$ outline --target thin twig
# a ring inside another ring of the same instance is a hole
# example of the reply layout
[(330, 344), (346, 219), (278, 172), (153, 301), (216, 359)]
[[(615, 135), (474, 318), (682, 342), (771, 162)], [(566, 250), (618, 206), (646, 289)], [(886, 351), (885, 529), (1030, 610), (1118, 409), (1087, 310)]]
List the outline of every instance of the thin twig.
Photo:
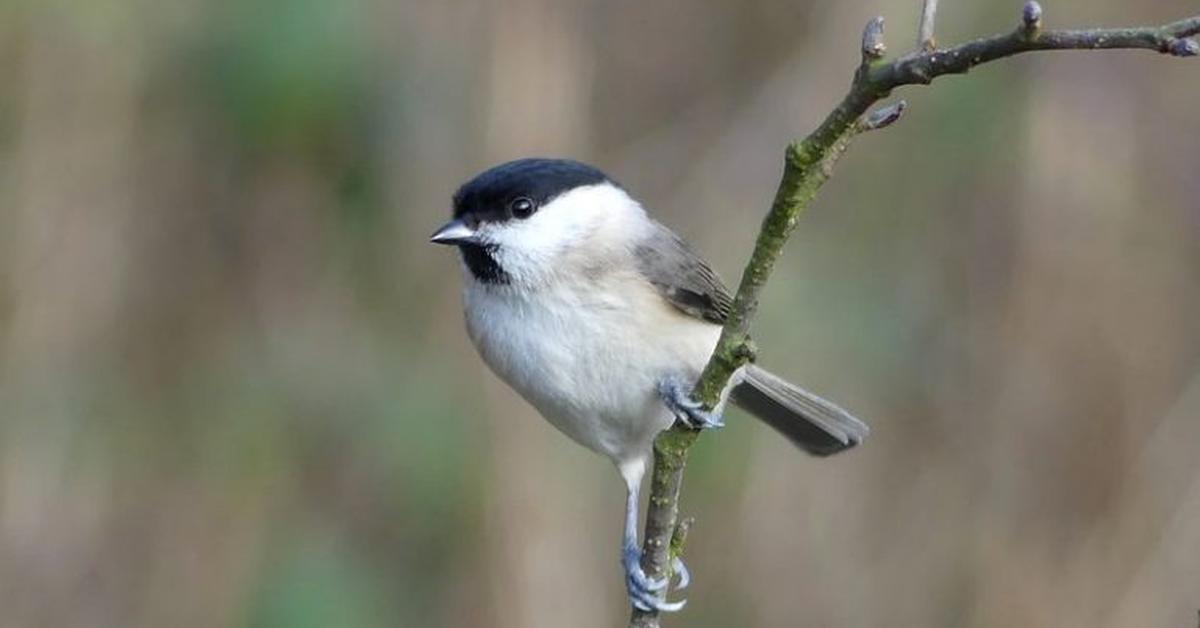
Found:
[(931, 51), (936, 48), (936, 44), (934, 36), (934, 29), (938, 0), (924, 0), (922, 12), (919, 27), (917, 46), (919, 50), (927, 51)]
[[(1200, 32), (1200, 15), (1158, 27), (1075, 30), (1041, 30), (1042, 7), (1032, 0), (1024, 4), (1019, 25), (1011, 32), (975, 40), (948, 49), (918, 50), (887, 62), (883, 61), (882, 18), (869, 22), (862, 37), (862, 58), (848, 93), (818, 127), (804, 139), (792, 142), (787, 148), (780, 184), (739, 284), (732, 309), (713, 354), (691, 394), (711, 409), (716, 403), (732, 375), (754, 355), (748, 332), (762, 291), (799, 216), (831, 174), (835, 163), (857, 133), (884, 126), (899, 117), (903, 105), (888, 106), (864, 118), (870, 108), (900, 86), (929, 83), (941, 75), (966, 73), (972, 67), (1011, 55), (1040, 50), (1144, 49), (1181, 57), (1200, 54), (1200, 44), (1190, 38)], [(676, 528), (679, 495), (688, 450), (700, 433), (677, 424), (657, 437), (642, 566), (652, 578), (666, 574), (670, 560), (669, 543)], [(633, 610), (630, 628), (658, 628), (658, 613)]]

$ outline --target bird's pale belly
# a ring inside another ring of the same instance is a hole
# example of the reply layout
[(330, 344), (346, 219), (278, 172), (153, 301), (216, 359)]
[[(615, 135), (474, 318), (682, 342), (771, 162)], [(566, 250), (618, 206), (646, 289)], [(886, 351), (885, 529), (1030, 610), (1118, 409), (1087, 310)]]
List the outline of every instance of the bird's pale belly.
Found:
[(500, 377), (532, 404), (550, 423), (577, 442), (619, 462), (645, 456), (656, 433), (669, 426), (673, 419), (657, 395), (657, 382), (667, 375), (695, 377), (715, 343), (720, 328), (695, 321), (674, 311), (655, 294), (624, 294), (621, 301), (597, 303), (575, 293), (541, 294), (536, 303), (505, 292), (482, 288), (467, 288), (466, 311), (467, 330), (485, 362)]

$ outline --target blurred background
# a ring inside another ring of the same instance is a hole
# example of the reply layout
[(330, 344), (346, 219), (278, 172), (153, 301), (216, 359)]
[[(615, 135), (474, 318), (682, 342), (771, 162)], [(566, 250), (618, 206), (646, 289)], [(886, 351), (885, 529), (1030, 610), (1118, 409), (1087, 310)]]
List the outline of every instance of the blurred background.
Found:
[[(892, 52), (913, 46), (919, 1), (758, 0), (725, 3), (527, 0), (505, 2), (9, 0), (0, 5), (0, 624), (6, 627), (620, 626), (628, 615), (617, 558), (624, 490), (609, 463), (562, 438), (483, 367), (462, 331), (459, 268), (452, 250), (426, 244), (460, 182), (498, 161), (529, 155), (574, 156), (608, 170), (735, 282), (776, 184), (785, 143), (815, 126), (844, 92), (856, 62), (860, 27), (874, 14), (886, 15)], [(672, 626), (1193, 627), (1200, 597), (1200, 64), (1140, 51), (1026, 55), (900, 93), (912, 106), (901, 124), (858, 139), (802, 222), (767, 292), (755, 327), (764, 364), (867, 417), (875, 431), (864, 447), (830, 460), (808, 459), (761, 425), (733, 411), (727, 429), (701, 439), (685, 487), (684, 510), (698, 518), (686, 554), (696, 580)], [(1063, 0), (1046, 5), (1048, 26), (1161, 24), (1197, 11), (1187, 0), (1110, 3)], [(943, 2), (937, 33), (944, 44), (1014, 27), (1020, 2)]]

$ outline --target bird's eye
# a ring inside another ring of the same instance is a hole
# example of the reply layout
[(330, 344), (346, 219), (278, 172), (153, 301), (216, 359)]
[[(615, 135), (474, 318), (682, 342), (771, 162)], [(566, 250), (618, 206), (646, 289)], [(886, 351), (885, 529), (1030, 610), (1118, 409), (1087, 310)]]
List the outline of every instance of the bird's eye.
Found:
[(519, 197), (510, 202), (509, 208), (512, 216), (521, 219), (527, 218), (533, 214), (535, 210), (535, 205), (531, 199), (524, 197)]

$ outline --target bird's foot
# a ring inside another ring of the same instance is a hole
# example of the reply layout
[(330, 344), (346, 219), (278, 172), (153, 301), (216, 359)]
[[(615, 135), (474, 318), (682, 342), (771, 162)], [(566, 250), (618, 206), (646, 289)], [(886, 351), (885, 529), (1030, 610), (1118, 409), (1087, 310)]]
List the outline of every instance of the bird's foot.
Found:
[(681, 378), (674, 376), (669, 376), (659, 382), (659, 393), (664, 403), (674, 416), (678, 420), (692, 429), (714, 429), (724, 427), (724, 423), (720, 413), (706, 410), (701, 403), (691, 398), (689, 388)]
[(690, 572), (682, 560), (678, 555), (671, 559), (672, 570), (673, 574), (677, 575), (679, 579), (678, 583), (675, 588), (677, 590), (682, 590), (688, 587), (690, 583)]
[[(671, 602), (665, 601), (665, 593), (669, 582), (668, 578), (652, 579), (645, 574), (640, 564), (641, 552), (637, 547), (626, 547), (623, 551), (622, 562), (625, 573), (627, 591), (632, 605), (636, 608), (643, 611), (676, 612), (686, 604), (686, 600)], [(690, 579), (685, 568), (681, 569), (676, 569), (681, 575), (681, 589)], [(678, 562), (678, 567), (682, 567), (682, 562)]]

